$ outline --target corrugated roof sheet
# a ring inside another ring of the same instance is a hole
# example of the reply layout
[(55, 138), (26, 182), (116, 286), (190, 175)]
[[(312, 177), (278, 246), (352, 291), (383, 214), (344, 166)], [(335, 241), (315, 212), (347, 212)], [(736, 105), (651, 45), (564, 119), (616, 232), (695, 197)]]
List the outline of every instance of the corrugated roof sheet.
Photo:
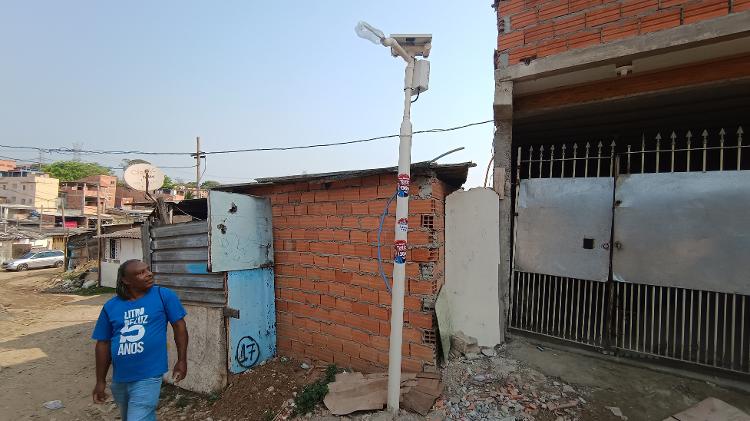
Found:
[[(312, 174), (304, 174), (279, 177), (259, 178), (254, 182), (231, 184), (225, 184), (212, 189), (215, 190), (231, 190), (238, 188), (260, 185), (283, 184), (306, 181), (319, 180), (331, 180), (331, 181), (378, 174), (389, 173), (397, 173), (397, 167), (384, 167), (380, 168)], [(422, 161), (424, 162), (413, 163), (411, 167), (412, 174), (416, 175), (433, 172), (437, 178), (455, 187), (459, 187), (466, 181), (469, 169), (477, 165), (472, 162), (467, 162), (451, 164), (439, 164), (429, 161)]]
[(100, 235), (101, 236), (95, 236), (95, 238), (120, 238), (141, 239), (141, 227), (137, 227), (133, 228)]

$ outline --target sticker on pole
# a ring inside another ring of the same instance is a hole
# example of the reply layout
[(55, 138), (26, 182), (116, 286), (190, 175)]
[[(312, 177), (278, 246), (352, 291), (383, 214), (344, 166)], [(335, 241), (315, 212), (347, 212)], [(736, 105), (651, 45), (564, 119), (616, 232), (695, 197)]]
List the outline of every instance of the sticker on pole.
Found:
[(408, 230), (408, 219), (406, 218), (400, 218), (397, 222), (397, 224), (399, 231), (403, 232), (407, 232)]
[(409, 195), (410, 177), (408, 174), (399, 174), (397, 178), (398, 178), (398, 186), (397, 195), (400, 197), (406, 197)]
[(400, 264), (404, 264), (406, 261), (407, 248), (407, 244), (406, 240), (396, 240), (394, 245), (395, 251), (394, 262)]

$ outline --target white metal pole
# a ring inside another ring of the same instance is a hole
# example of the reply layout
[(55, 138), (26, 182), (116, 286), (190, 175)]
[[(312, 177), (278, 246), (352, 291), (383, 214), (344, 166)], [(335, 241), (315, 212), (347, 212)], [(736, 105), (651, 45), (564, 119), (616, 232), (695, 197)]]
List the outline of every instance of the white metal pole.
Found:
[(398, 186), (395, 233), (393, 282), (391, 312), (391, 326), (389, 348), (388, 386), (387, 401), (388, 410), (397, 415), (399, 408), (401, 373), (403, 321), (405, 285), (405, 271), (407, 247), (408, 217), (408, 208), (410, 177), (412, 130), (410, 118), (410, 112), (412, 92), (412, 81), (414, 69), (414, 59), (410, 57), (404, 57), (407, 62), (405, 74), (405, 87), (404, 114), (400, 129), (399, 153), (397, 182)]

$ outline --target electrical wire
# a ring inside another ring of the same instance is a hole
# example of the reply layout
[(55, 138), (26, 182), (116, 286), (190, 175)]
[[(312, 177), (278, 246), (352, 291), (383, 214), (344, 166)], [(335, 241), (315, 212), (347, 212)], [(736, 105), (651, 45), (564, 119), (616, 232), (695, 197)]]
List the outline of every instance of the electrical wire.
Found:
[[(19, 149), (42, 151), (47, 153), (70, 154), (111, 155), (159, 155), (182, 156), (194, 156), (196, 152), (161, 152), (134, 150), (87, 150), (68, 148), (44, 148), (28, 146), (24, 146), (4, 145), (0, 144), (0, 148)], [(210, 155), (249, 152), (256, 152), (279, 151), (310, 149), (315, 148), (339, 146), (355, 144), (395, 138), (400, 138), (399, 134), (380, 136), (346, 141), (282, 147), (269, 147), (227, 150), (207, 151), (201, 152), (201, 154)], [(414, 131), (413, 134), (441, 133), (464, 129), (469, 127), (492, 123), (493, 119), (446, 128), (435, 128), (431, 129)]]
[(387, 202), (383, 212), (381, 215), (380, 220), (379, 226), (377, 234), (377, 252), (378, 266), (379, 272), (382, 278), (387, 290), (389, 294), (392, 294), (392, 289), (390, 284), (384, 272), (383, 268), (381, 252), (381, 236), (384, 224), (385, 218), (387, 216), (389, 207), (393, 200), (397, 197), (397, 193), (394, 193)]
[(411, 101), (412, 104), (417, 102), (419, 98), (420, 94), (419, 90), (415, 99)]

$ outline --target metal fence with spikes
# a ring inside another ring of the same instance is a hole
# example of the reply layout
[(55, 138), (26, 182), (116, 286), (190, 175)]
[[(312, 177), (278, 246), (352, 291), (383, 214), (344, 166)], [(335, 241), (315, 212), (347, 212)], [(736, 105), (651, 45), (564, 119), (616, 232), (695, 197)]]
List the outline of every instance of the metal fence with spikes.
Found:
[[(514, 331), (553, 338), (628, 355), (677, 361), (744, 375), (750, 374), (750, 296), (739, 293), (651, 284), (645, 279), (638, 282), (620, 282), (613, 279), (611, 261), (609, 279), (605, 283), (553, 273), (539, 273), (517, 270), (515, 255), (510, 287), (509, 325)], [(749, 145), (743, 143), (744, 130), (741, 126), (735, 130), (707, 129), (696, 132), (689, 130), (654, 134), (630, 141), (616, 140), (518, 147), (515, 163), (515, 203), (517, 207), (521, 183), (546, 178), (553, 179), (612, 178), (613, 189), (618, 177), (633, 174), (688, 173), (750, 170), (750, 153), (742, 153)], [(517, 209), (514, 224), (514, 253), (524, 253), (517, 249), (518, 213)]]

